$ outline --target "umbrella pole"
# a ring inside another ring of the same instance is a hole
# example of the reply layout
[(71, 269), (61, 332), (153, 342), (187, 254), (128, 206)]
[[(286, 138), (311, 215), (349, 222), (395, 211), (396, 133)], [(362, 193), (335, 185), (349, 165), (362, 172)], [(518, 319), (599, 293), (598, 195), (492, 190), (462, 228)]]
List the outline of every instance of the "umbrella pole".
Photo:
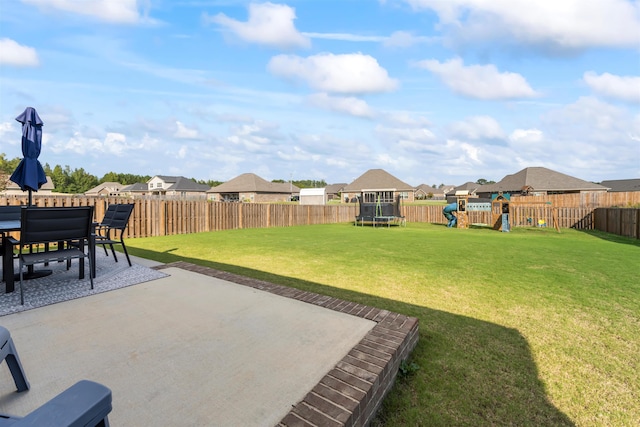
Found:
[[(29, 264), (26, 274), (23, 274), (23, 280), (27, 280), (39, 278), (47, 276), (52, 274), (52, 270), (47, 269), (36, 271), (34, 271), (34, 266)], [(32, 190), (28, 188), (28, 207), (31, 207), (33, 205), (32, 194)], [(15, 280), (20, 280), (20, 274), (15, 275)], [(30, 253), (33, 249), (33, 247), (30, 247)]]

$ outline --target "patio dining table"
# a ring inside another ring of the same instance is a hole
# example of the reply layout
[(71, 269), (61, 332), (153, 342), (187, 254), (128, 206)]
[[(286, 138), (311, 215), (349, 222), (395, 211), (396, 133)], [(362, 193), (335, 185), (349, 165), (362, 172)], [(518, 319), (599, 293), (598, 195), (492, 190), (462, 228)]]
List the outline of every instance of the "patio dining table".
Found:
[[(5, 293), (9, 293), (15, 291), (15, 277), (13, 253), (13, 243), (11, 242), (9, 233), (14, 232), (19, 232), (21, 229), (21, 221), (19, 220), (0, 220), (0, 233), (2, 236), (2, 243), (1, 241), (2, 251), (1, 255), (3, 259), (2, 263), (3, 273), (2, 278), (6, 285)], [(95, 257), (95, 244), (94, 233), (92, 233), (92, 237), (89, 242), (89, 247), (91, 259), (91, 273), (92, 277), (96, 278)], [(81, 259), (80, 279), (84, 278), (84, 260)]]

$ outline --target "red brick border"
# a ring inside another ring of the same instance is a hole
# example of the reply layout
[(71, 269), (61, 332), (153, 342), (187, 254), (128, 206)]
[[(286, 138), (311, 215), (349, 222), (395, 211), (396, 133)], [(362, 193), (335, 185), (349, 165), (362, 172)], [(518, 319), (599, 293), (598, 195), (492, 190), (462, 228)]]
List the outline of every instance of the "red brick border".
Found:
[(156, 267), (156, 269), (175, 267), (217, 278), (348, 314), (371, 320), (377, 323), (372, 329), (301, 401), (294, 405), (292, 409), (280, 422), (277, 426), (347, 426), (366, 426), (371, 422), (386, 395), (393, 385), (402, 361), (406, 360), (417, 343), (418, 337), (418, 319), (360, 304), (242, 276), (184, 262), (177, 262)]

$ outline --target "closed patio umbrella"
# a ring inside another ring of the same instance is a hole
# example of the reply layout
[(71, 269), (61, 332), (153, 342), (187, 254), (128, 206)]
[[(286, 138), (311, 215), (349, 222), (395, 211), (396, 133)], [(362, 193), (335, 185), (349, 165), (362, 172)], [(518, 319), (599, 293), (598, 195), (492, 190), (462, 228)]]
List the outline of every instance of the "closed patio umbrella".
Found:
[(43, 168), (38, 159), (41, 152), (42, 136), (42, 129), (43, 123), (35, 109), (31, 107), (27, 107), (23, 113), (15, 119), (22, 124), (22, 148), (23, 158), (16, 169), (11, 176), (10, 180), (17, 184), (24, 191), (29, 191), (29, 205), (32, 205), (32, 191), (37, 191), (46, 182), (46, 176)]
[[(34, 107), (28, 107), (15, 119), (22, 124), (22, 148), (23, 158), (9, 179), (15, 183), (24, 191), (28, 191), (28, 205), (32, 206), (32, 191), (37, 191), (41, 186), (47, 182), (45, 172), (38, 159), (41, 152), (42, 136), (42, 129), (43, 123)], [(40, 277), (51, 274), (51, 270), (34, 271), (31, 265), (27, 274), (24, 278), (28, 279)]]

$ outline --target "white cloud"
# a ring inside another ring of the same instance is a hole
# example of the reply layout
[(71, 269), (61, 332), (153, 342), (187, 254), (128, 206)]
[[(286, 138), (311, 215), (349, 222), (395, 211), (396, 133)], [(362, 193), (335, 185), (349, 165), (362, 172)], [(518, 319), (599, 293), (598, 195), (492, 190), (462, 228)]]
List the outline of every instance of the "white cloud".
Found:
[(640, 76), (619, 76), (606, 73), (599, 75), (593, 72), (586, 72), (583, 77), (586, 84), (596, 93), (603, 96), (618, 99), (635, 103), (640, 103)]
[(113, 23), (133, 24), (147, 20), (146, 16), (146, 11), (141, 14), (138, 10), (139, 3), (143, 3), (147, 6), (146, 10), (148, 10), (148, 1), (130, 0), (20, 0), (24, 3), (34, 5), (43, 10), (47, 10), (54, 9), (92, 17), (102, 21)]
[(22, 66), (27, 67), (39, 66), (39, 61), (37, 53), (35, 49), (31, 47), (21, 45), (12, 39), (6, 38), (2, 38), (0, 41), (0, 65)]
[(11, 122), (4, 122), (0, 124), (0, 139), (3, 139), (8, 135), (15, 133), (17, 133), (16, 129)]
[(378, 64), (377, 60), (371, 56), (359, 53), (347, 54), (339, 54), (323, 53), (305, 58), (293, 55), (278, 55), (272, 58), (268, 65), (268, 70), (274, 75), (288, 79), (304, 81), (313, 89), (323, 92), (349, 94), (358, 94), (387, 92), (395, 90), (399, 83), (394, 79), (390, 78), (386, 70)]
[(318, 94), (313, 94), (308, 97), (309, 102), (313, 105), (324, 109), (337, 112), (346, 113), (353, 116), (367, 118), (372, 118), (375, 114), (372, 108), (363, 100), (353, 97), (342, 97), (330, 96), (325, 93), (316, 93)]
[(509, 140), (515, 143), (520, 144), (533, 144), (540, 143), (544, 138), (543, 132), (537, 129), (515, 129), (509, 136)]
[(409, 32), (405, 31), (396, 31), (389, 36), (385, 41), (384, 39), (383, 45), (387, 47), (404, 48), (410, 47), (415, 45), (429, 42), (431, 39), (427, 37), (420, 36), (416, 36)]
[(487, 100), (526, 98), (539, 96), (529, 85), (524, 77), (517, 73), (501, 72), (493, 65), (475, 65), (465, 66), (461, 58), (455, 58), (445, 62), (440, 62), (436, 60), (425, 60), (418, 62), (418, 66), (429, 70), (441, 79), (445, 85), (457, 93), (468, 97)]
[(466, 119), (466, 120), (454, 123), (449, 127), (452, 134), (458, 137), (472, 140), (491, 139), (503, 139), (505, 135), (498, 122), (493, 117), (487, 116), (475, 116)]
[(403, 0), (418, 10), (431, 9), (437, 13), (442, 24), (457, 38), (470, 42), (488, 40), (508, 42), (515, 39), (522, 43), (537, 45), (547, 44), (564, 49), (579, 49), (602, 46), (618, 46), (637, 47), (640, 40), (640, 5), (639, 1), (617, 0), (564, 0), (559, 1), (501, 0)]
[(197, 129), (190, 129), (185, 126), (182, 122), (176, 120), (176, 131), (174, 134), (175, 137), (181, 139), (196, 139), (199, 135)]
[(310, 47), (310, 39), (297, 31), (293, 22), (296, 18), (295, 9), (285, 5), (279, 5), (268, 2), (262, 4), (250, 3), (248, 22), (237, 21), (221, 13), (211, 17), (205, 15), (205, 21), (215, 23), (227, 29), (243, 41), (287, 49), (300, 47), (305, 48)]

